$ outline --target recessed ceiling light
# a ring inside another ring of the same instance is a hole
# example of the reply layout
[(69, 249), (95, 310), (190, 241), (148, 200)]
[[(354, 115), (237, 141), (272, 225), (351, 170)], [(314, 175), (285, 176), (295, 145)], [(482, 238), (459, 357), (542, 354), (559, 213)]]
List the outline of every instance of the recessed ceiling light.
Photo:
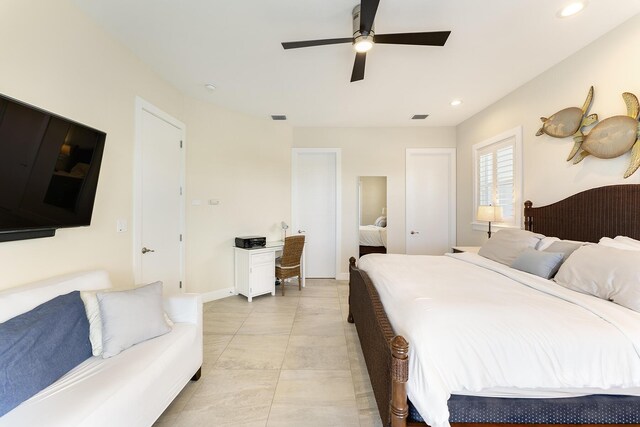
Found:
[(569, 4), (564, 7), (557, 13), (560, 18), (564, 18), (572, 16), (578, 13), (584, 9), (587, 3), (583, 1), (574, 2)]
[(417, 114), (413, 116), (412, 115), (412, 120), (423, 120), (427, 118), (428, 116), (428, 114)]
[(450, 102), (451, 107), (452, 106), (455, 107), (461, 105), (463, 103), (462, 100), (458, 99), (455, 99)]
[(216, 88), (216, 86), (212, 84), (208, 83), (210, 84), (205, 84), (204, 87), (209, 91), (214, 91)]

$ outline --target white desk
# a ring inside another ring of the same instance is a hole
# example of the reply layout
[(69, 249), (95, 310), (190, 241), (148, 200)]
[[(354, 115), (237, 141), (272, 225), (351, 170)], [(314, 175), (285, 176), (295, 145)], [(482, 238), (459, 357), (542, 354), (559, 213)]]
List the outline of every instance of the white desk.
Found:
[[(247, 296), (249, 303), (254, 296), (262, 295), (268, 293), (275, 295), (275, 257), (281, 254), (284, 245), (284, 241), (267, 242), (265, 247), (259, 248), (247, 249), (234, 247), (235, 279), (235, 293)], [(303, 288), (305, 285), (305, 252), (303, 248), (301, 263), (301, 278)]]

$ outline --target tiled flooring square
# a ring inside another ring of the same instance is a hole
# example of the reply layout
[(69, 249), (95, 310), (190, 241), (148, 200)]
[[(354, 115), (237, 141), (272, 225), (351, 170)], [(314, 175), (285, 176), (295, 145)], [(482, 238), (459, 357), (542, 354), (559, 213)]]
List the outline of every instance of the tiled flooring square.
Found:
[(276, 296), (266, 295), (254, 298), (250, 304), (244, 296), (232, 296), (205, 304), (204, 311), (203, 374), (198, 382), (189, 382), (153, 427), (204, 427), (217, 426), (252, 427), (299, 426), (382, 427), (354, 324), (345, 322), (348, 311), (348, 287), (346, 283), (328, 279), (308, 279), (306, 287), (299, 292), (296, 285), (287, 285), (285, 298), (278, 287)]

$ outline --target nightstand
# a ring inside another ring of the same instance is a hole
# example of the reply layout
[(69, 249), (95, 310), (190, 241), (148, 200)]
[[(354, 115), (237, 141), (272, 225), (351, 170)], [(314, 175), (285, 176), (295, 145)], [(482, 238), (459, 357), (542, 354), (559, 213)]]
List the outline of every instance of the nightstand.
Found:
[(452, 248), (452, 252), (455, 253), (460, 253), (464, 252), (475, 253), (477, 254), (480, 248), (480, 246), (456, 246)]

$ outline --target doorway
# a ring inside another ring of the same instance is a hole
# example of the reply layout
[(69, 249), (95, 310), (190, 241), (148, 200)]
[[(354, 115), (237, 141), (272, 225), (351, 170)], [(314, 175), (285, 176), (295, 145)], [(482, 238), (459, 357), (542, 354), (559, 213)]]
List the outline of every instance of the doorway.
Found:
[(455, 148), (427, 148), (423, 149), (406, 149), (406, 254), (440, 255), (450, 251), (456, 243), (456, 153)]
[(185, 137), (185, 125), (144, 100), (136, 98), (136, 134), (134, 178), (134, 267), (136, 283), (150, 283), (159, 280), (163, 282), (164, 293), (169, 295), (184, 292), (184, 205)]
[(305, 234), (306, 278), (336, 278), (340, 259), (340, 245), (341, 179), (340, 175), (341, 164), (340, 149), (292, 149), (292, 233)]

